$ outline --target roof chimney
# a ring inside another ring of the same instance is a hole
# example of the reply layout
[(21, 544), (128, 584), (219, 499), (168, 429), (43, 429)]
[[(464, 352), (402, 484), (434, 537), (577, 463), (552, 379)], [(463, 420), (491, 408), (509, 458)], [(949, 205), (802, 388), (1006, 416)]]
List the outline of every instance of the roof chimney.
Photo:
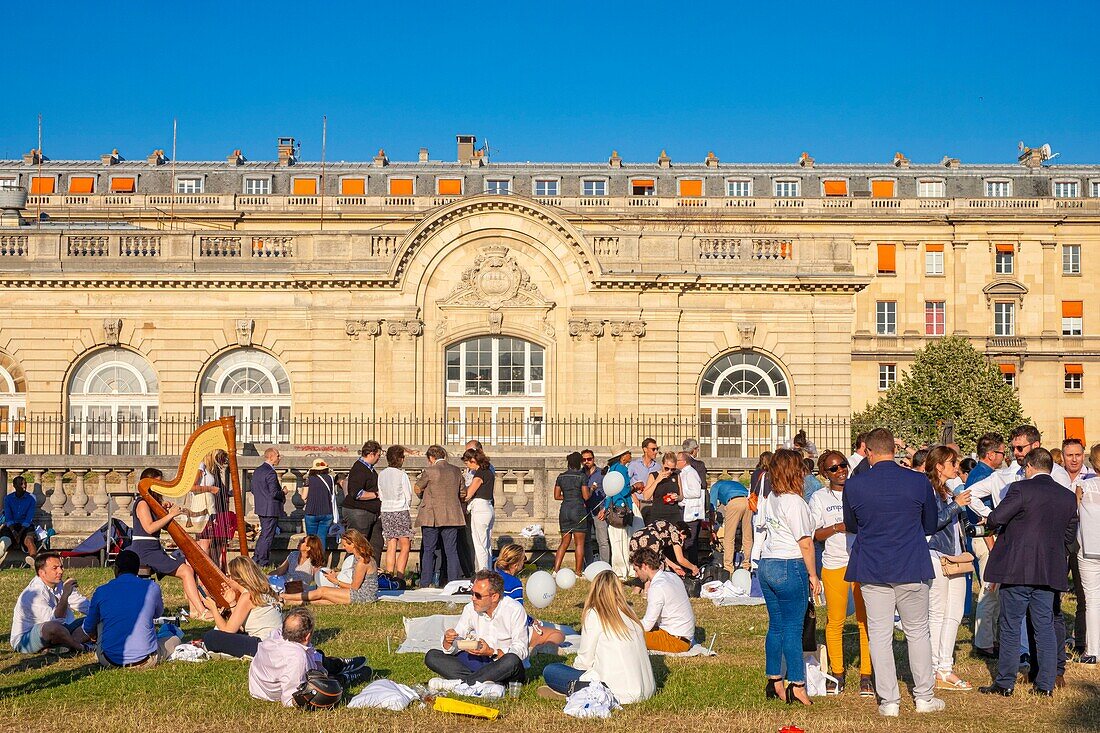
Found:
[(814, 159), (805, 151), (801, 153), (798, 162), (798, 166), (805, 168), (814, 168)]
[(476, 136), (472, 135), (456, 135), (457, 145), (457, 159), (460, 164), (467, 165), (474, 162), (475, 154)]
[(1026, 147), (1022, 141), (1019, 144), (1019, 149), (1018, 162), (1025, 167), (1034, 168), (1040, 168), (1044, 159), (1041, 148)]
[(277, 144), (278, 154), (278, 162), (280, 166), (288, 166), (293, 165), (296, 161), (296, 155), (300, 148), (293, 137), (280, 137)]
[(941, 161), (941, 165), (947, 168), (951, 169), (955, 169), (959, 168), (961, 164), (960, 159), (956, 158), (952, 158), (948, 156), (944, 156)]
[(419, 156), (418, 160), (423, 163), (429, 161), (429, 152), (428, 148), (422, 147), (419, 151)]
[(668, 156), (666, 151), (663, 148), (657, 160), (659, 167), (667, 169), (671, 167), (671, 158)]
[(717, 168), (719, 164), (719, 160), (713, 151), (709, 151), (705, 159), (705, 165), (709, 168)]
[(617, 150), (613, 150), (608, 162), (610, 167), (615, 168), (621, 168), (622, 164), (622, 159), (619, 155)]
[(46, 160), (41, 154), (40, 149), (31, 149), (30, 151), (22, 156), (25, 165), (36, 165), (45, 160)]
[(241, 165), (245, 159), (240, 149), (235, 149), (227, 158), (227, 162), (231, 165)]
[(151, 166), (156, 166), (163, 165), (167, 160), (164, 150), (160, 149), (156, 149), (147, 157), (147, 163)]
[(910, 167), (910, 161), (901, 151), (896, 152), (893, 160), (893, 166), (900, 168), (906, 168)]
[(109, 166), (117, 164), (123, 160), (120, 155), (117, 148), (111, 151), (111, 153), (102, 155), (101, 159), (102, 165)]
[(387, 166), (389, 162), (384, 149), (380, 149), (376, 155), (373, 160), (373, 165), (376, 167), (382, 167)]

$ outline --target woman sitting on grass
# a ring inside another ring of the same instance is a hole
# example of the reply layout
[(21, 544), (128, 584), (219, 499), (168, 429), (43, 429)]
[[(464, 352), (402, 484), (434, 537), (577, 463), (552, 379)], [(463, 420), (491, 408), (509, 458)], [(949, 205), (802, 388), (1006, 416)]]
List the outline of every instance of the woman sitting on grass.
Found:
[[(523, 568), (525, 560), (525, 552), (522, 546), (515, 544), (511, 544), (504, 547), (499, 553), (495, 568), (504, 580), (504, 595), (523, 604), (523, 586), (518, 576)], [(538, 646), (546, 644), (561, 645), (565, 639), (564, 634), (558, 629), (544, 627), (540, 621), (528, 615), (529, 648), (533, 649)]]
[(336, 587), (322, 587), (312, 590), (305, 590), (301, 593), (283, 595), (283, 601), (290, 603), (311, 603), (319, 605), (346, 605), (372, 603), (378, 600), (378, 568), (370, 545), (362, 533), (354, 529), (348, 529), (341, 538), (341, 547), (354, 558), (354, 562), (351, 582), (345, 582), (339, 579), (336, 572), (331, 570), (322, 575)]
[(540, 696), (562, 698), (597, 682), (604, 684), (622, 705), (647, 700), (655, 691), (655, 682), (641, 623), (626, 599), (622, 584), (612, 570), (605, 570), (597, 575), (591, 586), (582, 614), (582, 628), (580, 648), (572, 666), (554, 662), (543, 669), (546, 684), (538, 689)]
[(209, 595), (203, 600), (212, 613), (216, 628), (203, 635), (203, 642), (209, 652), (221, 653), (236, 657), (255, 656), (259, 643), (274, 630), (281, 628), (282, 620), (281, 610), (275, 594), (261, 568), (248, 556), (241, 556), (231, 559), (228, 565), (230, 586), (226, 595), (228, 600), (235, 597), (228, 620), (222, 617), (215, 601)]
[(323, 567), (324, 561), (324, 552), (322, 540), (316, 535), (307, 534), (300, 541), (296, 550), (292, 551), (278, 568), (274, 571), (273, 575), (280, 576), (286, 581), (299, 581), (308, 586), (313, 584), (314, 576), (317, 570)]

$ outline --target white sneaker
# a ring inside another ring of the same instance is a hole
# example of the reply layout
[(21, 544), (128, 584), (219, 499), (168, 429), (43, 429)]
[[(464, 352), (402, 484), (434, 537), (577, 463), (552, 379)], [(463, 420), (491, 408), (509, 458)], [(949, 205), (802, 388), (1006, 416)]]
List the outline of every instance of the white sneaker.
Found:
[(26, 564), (30, 567), (34, 568), (36, 560), (34, 556), (28, 555), (24, 558)]
[(944, 700), (934, 697), (927, 700), (916, 700), (915, 703), (917, 713), (924, 713), (939, 712), (944, 710), (946, 706)]
[(878, 711), (881, 716), (888, 717), (899, 717), (900, 707), (898, 703), (883, 703), (878, 706)]
[(428, 685), (429, 690), (433, 692), (452, 692), (458, 685), (462, 684), (462, 680), (453, 679), (449, 680), (438, 677), (435, 677), (429, 680)]

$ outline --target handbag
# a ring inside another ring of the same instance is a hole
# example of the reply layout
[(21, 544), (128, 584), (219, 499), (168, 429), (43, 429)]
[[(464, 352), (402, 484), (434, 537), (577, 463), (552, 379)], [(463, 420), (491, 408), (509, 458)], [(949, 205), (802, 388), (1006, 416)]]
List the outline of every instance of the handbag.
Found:
[(633, 514), (628, 507), (621, 505), (614, 505), (608, 510), (606, 516), (608, 524), (612, 527), (619, 529), (623, 529), (629, 527), (633, 524)]
[(816, 652), (818, 648), (816, 633), (816, 612), (814, 602), (811, 596), (808, 601), (803, 623), (802, 640), (802, 647), (804, 652)]
[(944, 576), (950, 578), (974, 572), (974, 556), (968, 552), (964, 552), (958, 555), (952, 556), (941, 555), (940, 560), (942, 572)]

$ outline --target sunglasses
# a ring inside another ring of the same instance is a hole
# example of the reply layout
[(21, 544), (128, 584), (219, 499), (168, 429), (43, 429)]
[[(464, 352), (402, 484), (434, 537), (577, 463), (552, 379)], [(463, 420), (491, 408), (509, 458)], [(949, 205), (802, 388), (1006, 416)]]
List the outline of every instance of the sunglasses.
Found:
[(483, 600), (488, 598), (493, 593), (487, 593), (483, 594), (475, 591), (471, 594), (474, 599), (479, 600)]
[(582, 458), (582, 462), (587, 463), (594, 463), (596, 459), (592, 458)]
[(839, 463), (826, 467), (825, 470), (830, 473), (835, 473), (840, 470), (849, 468), (849, 464), (845, 462)]

